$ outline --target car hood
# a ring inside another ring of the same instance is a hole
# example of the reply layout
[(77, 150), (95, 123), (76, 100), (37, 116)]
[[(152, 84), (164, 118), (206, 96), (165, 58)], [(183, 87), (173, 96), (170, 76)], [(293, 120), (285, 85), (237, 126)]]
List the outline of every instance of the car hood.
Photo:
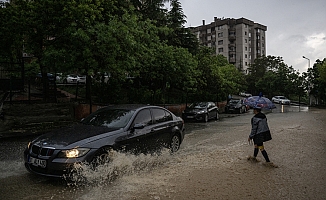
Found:
[(226, 105), (228, 106), (240, 106), (240, 104), (239, 103), (235, 103), (231, 102)]
[(118, 130), (116, 127), (115, 129), (111, 128), (98, 126), (94, 126), (81, 124), (71, 126), (55, 130), (40, 136), (33, 141), (33, 144), (36, 144), (42, 146), (50, 146), (56, 148), (62, 147), (60, 148), (62, 148), (74, 143), (87, 139), (89, 139), (88, 143), (89, 142), (93, 140), (92, 137), (98, 136), (98, 135), (106, 133), (109, 137), (110, 134), (114, 134), (116, 130)]

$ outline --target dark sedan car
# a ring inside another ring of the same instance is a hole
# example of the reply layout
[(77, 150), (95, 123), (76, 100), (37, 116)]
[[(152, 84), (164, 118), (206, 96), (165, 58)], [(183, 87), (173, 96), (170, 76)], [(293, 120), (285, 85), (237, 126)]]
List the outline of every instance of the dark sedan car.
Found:
[(182, 118), (185, 120), (192, 120), (208, 122), (209, 119), (219, 119), (218, 107), (212, 102), (196, 102), (187, 107), (186, 108), (183, 112), (182, 114)]
[(228, 103), (225, 108), (225, 112), (228, 113), (245, 113), (248, 109), (246, 105), (244, 103), (243, 99), (231, 99)]
[(24, 153), (25, 166), (28, 171), (41, 175), (53, 177), (61, 177), (70, 172), (74, 164), (83, 162), (92, 163), (100, 158), (107, 157), (110, 150), (137, 153), (147, 153), (160, 150), (165, 147), (170, 149), (171, 153), (178, 150), (184, 137), (184, 124), (183, 120), (164, 108), (156, 106), (146, 106), (126, 105), (124, 106), (109, 106), (101, 109), (93, 113), (81, 121), (81, 123), (47, 133), (38, 137), (29, 143)]

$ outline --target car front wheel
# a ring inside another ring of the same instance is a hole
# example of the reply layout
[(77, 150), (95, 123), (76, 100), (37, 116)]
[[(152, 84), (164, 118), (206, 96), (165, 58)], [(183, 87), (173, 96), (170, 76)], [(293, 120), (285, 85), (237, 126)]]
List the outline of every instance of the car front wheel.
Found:
[(204, 122), (208, 122), (209, 119), (208, 114), (205, 114), (204, 117)]
[(172, 153), (177, 152), (179, 150), (181, 143), (180, 137), (176, 134), (171, 138), (170, 147), (171, 154)]
[(95, 155), (90, 164), (91, 164), (92, 168), (94, 169), (99, 166), (102, 165), (106, 164), (104, 163), (109, 163), (112, 159), (113, 150), (109, 148), (104, 148), (100, 150), (99, 151), (96, 155)]
[(219, 118), (219, 114), (220, 113), (216, 112), (215, 120), (218, 120)]

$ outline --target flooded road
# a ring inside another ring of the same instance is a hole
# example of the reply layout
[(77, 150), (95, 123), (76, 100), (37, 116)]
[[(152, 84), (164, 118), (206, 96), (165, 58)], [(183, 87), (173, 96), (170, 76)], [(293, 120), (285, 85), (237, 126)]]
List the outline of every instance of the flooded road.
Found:
[(326, 177), (326, 110), (316, 109), (309, 109), (305, 107), (300, 107), (276, 105), (279, 107), (271, 112), (266, 112), (273, 139), (265, 144), (265, 148), (270, 158), (280, 168), (269, 168), (263, 165), (263, 157), (259, 152), (258, 157), (262, 162), (258, 163), (251, 163), (247, 161), (246, 157), (253, 154), (253, 147), (248, 144), (247, 139), (250, 132), (250, 120), (253, 114), (251, 112), (240, 115), (231, 115), (225, 116), (218, 121), (210, 121), (206, 123), (186, 123), (186, 136), (180, 150), (174, 155), (170, 155), (167, 151), (158, 156), (137, 156), (121, 154), (115, 154), (112, 164), (99, 168), (96, 172), (89, 170), (85, 167), (81, 175), (88, 181), (78, 181), (74, 183), (49, 179), (32, 175), (24, 169), (22, 155), (29, 138), (14, 140), (8, 139), (0, 142), (1, 146), (0, 163), (0, 199), (82, 199), (147, 200), (174, 199), (178, 200), (199, 199), (287, 199), (325, 199)]

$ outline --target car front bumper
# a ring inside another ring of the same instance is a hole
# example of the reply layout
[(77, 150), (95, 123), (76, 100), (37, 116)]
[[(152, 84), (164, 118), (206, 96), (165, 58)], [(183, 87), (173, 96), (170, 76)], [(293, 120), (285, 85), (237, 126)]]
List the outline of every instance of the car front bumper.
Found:
[[(93, 149), (85, 155), (81, 157), (77, 158), (56, 158), (56, 154), (54, 154), (50, 157), (44, 157), (30, 154), (30, 152), (27, 148), (24, 152), (24, 157), (25, 167), (28, 171), (33, 173), (36, 174), (44, 176), (57, 178), (61, 178), (68, 174), (72, 171), (77, 168), (79, 164), (87, 162), (90, 162), (96, 150), (94, 149)], [(31, 160), (36, 160), (44, 162), (44, 166), (40, 166), (39, 164), (31, 162)]]
[(204, 118), (206, 114), (207, 113), (184, 113), (183, 112), (182, 117), (185, 121), (192, 121), (190, 120), (196, 121), (200, 121), (204, 120)]

